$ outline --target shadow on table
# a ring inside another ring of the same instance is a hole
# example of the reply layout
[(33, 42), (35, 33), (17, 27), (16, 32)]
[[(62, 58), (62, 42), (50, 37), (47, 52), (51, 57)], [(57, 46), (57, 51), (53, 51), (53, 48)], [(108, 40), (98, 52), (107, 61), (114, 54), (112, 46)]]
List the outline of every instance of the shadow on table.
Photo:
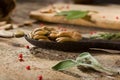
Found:
[(35, 47), (34, 47), (30, 49), (31, 54), (32, 54), (36, 57), (38, 57), (42, 59), (55, 60), (59, 60), (72, 59), (76, 59), (76, 58), (80, 53), (85, 52), (90, 52), (93, 56), (96, 55), (94, 56), (105, 55), (119, 55), (119, 53), (117, 53), (115, 54), (104, 51), (98, 50), (81, 50), (78, 52), (67, 52), (54, 50), (50, 49), (46, 49)]

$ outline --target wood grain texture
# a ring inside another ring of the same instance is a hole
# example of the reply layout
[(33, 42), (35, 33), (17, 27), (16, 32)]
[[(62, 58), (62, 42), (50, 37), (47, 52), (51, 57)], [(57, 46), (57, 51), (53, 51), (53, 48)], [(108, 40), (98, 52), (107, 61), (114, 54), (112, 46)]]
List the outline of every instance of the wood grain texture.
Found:
[[(87, 10), (92, 11), (96, 11), (99, 13), (95, 13), (91, 14), (91, 16), (90, 20), (80, 19), (75, 19), (69, 20), (67, 19), (63, 16), (55, 16), (56, 14), (56, 12), (52, 13), (42, 13), (39, 11), (46, 9), (46, 8), (49, 9), (52, 7), (50, 6), (49, 6), (45, 8), (34, 11), (31, 11), (30, 16), (32, 18), (43, 21), (55, 23), (62, 23), (69, 24), (80, 25), (90, 27), (96, 27), (110, 29), (119, 29), (120, 31), (120, 21), (119, 17), (120, 19), (119, 13), (120, 15), (120, 9), (119, 11), (120, 6), (116, 6), (118, 7), (110, 5), (106, 6), (108, 5), (104, 6), (97, 6), (83, 5), (79, 5), (69, 4), (69, 8), (70, 7), (69, 9), (64, 9), (64, 11), (73, 10), (82, 10), (86, 11)], [(54, 4), (54, 6), (58, 8), (62, 6), (66, 7), (68, 4)]]

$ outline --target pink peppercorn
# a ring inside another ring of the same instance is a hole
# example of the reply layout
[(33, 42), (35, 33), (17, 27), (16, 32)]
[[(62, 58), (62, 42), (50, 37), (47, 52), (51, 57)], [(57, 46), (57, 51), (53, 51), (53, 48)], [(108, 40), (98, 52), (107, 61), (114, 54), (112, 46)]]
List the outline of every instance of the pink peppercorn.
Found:
[(66, 8), (69, 9), (70, 7), (71, 6), (67, 5)]
[(18, 56), (19, 58), (23, 58), (23, 54), (19, 54)]
[(102, 18), (107, 18), (104, 16), (102, 16)]
[(61, 28), (61, 31), (67, 31), (67, 29), (65, 28)]
[(20, 62), (24, 61), (23, 58), (23, 54), (19, 54), (18, 57)]
[(26, 69), (29, 70), (31, 69), (30, 66), (26, 66)]
[(62, 9), (66, 7), (62, 6), (61, 9)]
[(31, 48), (27, 45), (26, 47), (25, 45), (26, 49), (27, 49)]
[(116, 19), (119, 19), (118, 15), (117, 17), (116, 15)]
[(39, 77), (38, 75), (38, 80), (43, 80), (43, 78), (41, 74)]
[(89, 33), (92, 35), (96, 33), (96, 32), (97, 31), (93, 31)]
[(41, 27), (45, 25), (41, 23), (40, 26)]
[(60, 25), (58, 25), (58, 29), (61, 29), (63, 27)]

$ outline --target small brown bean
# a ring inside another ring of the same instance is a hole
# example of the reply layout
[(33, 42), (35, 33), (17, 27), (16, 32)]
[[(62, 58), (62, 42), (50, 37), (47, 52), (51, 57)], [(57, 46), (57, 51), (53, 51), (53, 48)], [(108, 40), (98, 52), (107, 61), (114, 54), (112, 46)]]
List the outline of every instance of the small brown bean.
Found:
[(14, 35), (16, 37), (22, 37), (26, 34), (22, 31), (19, 30), (15, 32)]
[(42, 31), (38, 31), (33, 34), (35, 35), (45, 35), (49, 33), (49, 31), (45, 30), (40, 30)]
[(37, 40), (42, 39), (49, 39), (45, 36), (42, 36), (37, 35), (33, 36), (33, 39)]
[(56, 41), (61, 43), (64, 42), (68, 42), (75, 41), (75, 40), (69, 37), (60, 37), (56, 39)]
[(49, 35), (50, 39), (56, 39), (57, 38), (57, 34), (56, 33), (52, 33)]
[(6, 21), (2, 21), (1, 23), (0, 21), (0, 26), (3, 26), (7, 24), (7, 22)]
[(35, 29), (30, 33), (33, 34), (38, 31), (39, 31), (43, 30), (41, 28), (37, 28)]
[(48, 39), (40, 39), (37, 41), (45, 41), (50, 42), (50, 40)]
[(4, 30), (8, 30), (13, 29), (13, 28), (12, 24), (7, 24), (0, 27), (3, 27)]
[(81, 40), (82, 38), (81, 34), (78, 32), (73, 32), (72, 38), (77, 41)]
[(59, 37), (72, 37), (72, 32), (68, 32), (64, 31), (66, 32), (60, 32), (56, 35)]
[(13, 32), (3, 31), (5, 30), (0, 30), (0, 37), (6, 38), (10, 38), (14, 37)]
[(49, 27), (43, 27), (44, 30), (53, 31), (55, 30), (55, 28)]

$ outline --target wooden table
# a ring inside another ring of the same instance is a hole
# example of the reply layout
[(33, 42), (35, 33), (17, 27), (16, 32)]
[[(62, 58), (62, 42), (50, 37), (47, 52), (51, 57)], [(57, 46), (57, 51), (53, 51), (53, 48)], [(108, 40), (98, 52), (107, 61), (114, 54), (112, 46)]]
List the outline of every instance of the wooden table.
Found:
[[(76, 68), (73, 68), (68, 71), (64, 72), (58, 72), (51, 69), (51, 67), (61, 60), (63, 60), (66, 58), (73, 58), (73, 59), (77, 56), (78, 56), (81, 51), (77, 53), (66, 52), (51, 50), (42, 49), (38, 49), (40, 53), (32, 55), (29, 50), (24, 47), (19, 47), (18, 44), (19, 44), (23, 45), (21, 46), (28, 45), (32, 46), (23, 38), (18, 38), (6, 39), (0, 38), (0, 80), (38, 80), (38, 76), (41, 75), (43, 76), (43, 80), (119, 80), (120, 78), (120, 76), (119, 75), (114, 77), (115, 76), (111, 76), (105, 75), (104, 74), (92, 71), (84, 72), (81, 71)], [(21, 1), (20, 3), (19, 1), (17, 8), (15, 12), (15, 16), (14, 14), (13, 17), (14, 22), (18, 23), (22, 23), (25, 20), (29, 20), (29, 19), (28, 15), (29, 11), (34, 10), (41, 7), (42, 8), (46, 4), (42, 4), (38, 3), (40, 1), (32, 2), (25, 2)], [(119, 53), (117, 54), (114, 52), (109, 53), (101, 51), (90, 51), (95, 58), (102, 64), (107, 67), (114, 69), (120, 70), (120, 57)], [(73, 28), (79, 30), (84, 33), (84, 32), (97, 31), (104, 31), (115, 32), (119, 32), (117, 31), (109, 30), (94, 28), (87, 28), (69, 25), (65, 25), (59, 24), (60, 25), (66, 27)], [(26, 26), (22, 28), (19, 28), (27, 32), (29, 32), (34, 28), (35, 28), (42, 22), (38, 22), (38, 24), (34, 24), (32, 27), (28, 26)], [(18, 59), (18, 56), (21, 52), (23, 55), (24, 62), (20, 62)], [(26, 66), (31, 66), (31, 70), (26, 70)], [(47, 24), (54, 26), (59, 25), (57, 24), (44, 23)], [(17, 44), (17, 45), (15, 44), (16, 42)], [(30, 6), (32, 5), (33, 7)]]

